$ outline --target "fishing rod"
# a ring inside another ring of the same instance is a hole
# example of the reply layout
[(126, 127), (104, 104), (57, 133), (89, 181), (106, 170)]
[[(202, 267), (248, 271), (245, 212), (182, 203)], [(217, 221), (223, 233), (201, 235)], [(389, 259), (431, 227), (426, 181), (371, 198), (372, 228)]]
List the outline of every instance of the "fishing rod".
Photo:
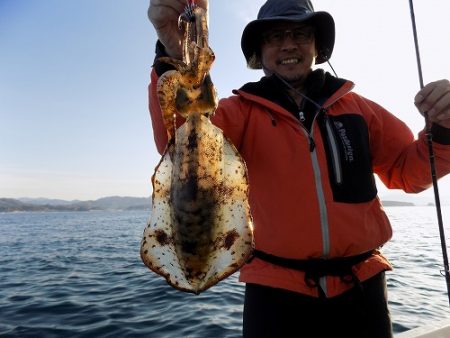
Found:
[[(444, 274), (447, 286), (447, 292), (449, 303), (450, 305), (450, 277), (448, 257), (442, 215), (440, 199), (438, 187), (434, 153), (432, 141), (431, 123), (429, 119), (428, 112), (424, 112), (425, 122), (425, 128), (426, 132), (429, 156), (429, 160), (433, 185), (436, 209), (439, 228), (440, 238), (443, 257), (444, 265)], [(413, 2), (413, 0), (409, 0), (411, 16), (415, 47), (418, 71), (420, 87), (422, 90), (424, 87), (419, 47), (417, 33), (416, 23)]]

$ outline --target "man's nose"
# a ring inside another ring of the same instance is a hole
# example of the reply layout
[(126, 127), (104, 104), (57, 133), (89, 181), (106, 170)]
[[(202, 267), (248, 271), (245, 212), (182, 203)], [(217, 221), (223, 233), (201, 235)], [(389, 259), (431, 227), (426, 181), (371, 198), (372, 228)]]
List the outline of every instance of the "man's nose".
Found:
[(297, 48), (297, 43), (293, 37), (293, 32), (288, 30), (284, 32), (283, 41), (282, 39), (281, 47), (284, 49), (293, 49)]

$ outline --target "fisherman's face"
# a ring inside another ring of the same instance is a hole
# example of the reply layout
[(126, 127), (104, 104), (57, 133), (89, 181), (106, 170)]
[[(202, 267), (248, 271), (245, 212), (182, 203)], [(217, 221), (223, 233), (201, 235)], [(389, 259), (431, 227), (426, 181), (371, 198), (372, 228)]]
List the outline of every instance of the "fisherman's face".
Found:
[(313, 28), (307, 25), (294, 23), (281, 23), (271, 26), (264, 32), (261, 47), (261, 59), (264, 71), (267, 76), (276, 73), (284, 79), (294, 85), (298, 84), (301, 85), (306, 77), (311, 71), (317, 56)]

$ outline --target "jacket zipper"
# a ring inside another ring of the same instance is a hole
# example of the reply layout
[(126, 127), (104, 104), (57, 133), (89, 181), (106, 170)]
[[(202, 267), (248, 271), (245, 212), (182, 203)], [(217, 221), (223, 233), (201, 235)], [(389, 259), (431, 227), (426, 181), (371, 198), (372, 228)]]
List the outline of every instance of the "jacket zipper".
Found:
[(341, 159), (337, 143), (336, 136), (331, 125), (330, 119), (325, 114), (325, 123), (327, 134), (328, 143), (330, 147), (332, 160), (332, 165), (336, 184), (340, 185), (343, 181), (342, 168)]
[[(310, 154), (313, 168), (316, 191), (318, 201), (320, 217), (321, 228), (322, 234), (323, 256), (322, 258), (329, 256), (330, 250), (330, 240), (329, 229), (328, 214), (325, 199), (324, 191), (322, 183), (320, 166), (314, 140), (314, 125), (318, 115), (319, 115), (319, 111), (315, 116), (313, 120), (310, 133), (302, 124), (300, 124), (301, 128), (305, 134), (308, 138), (310, 149)], [(320, 286), (325, 294), (327, 295), (326, 277), (321, 277), (319, 281)]]

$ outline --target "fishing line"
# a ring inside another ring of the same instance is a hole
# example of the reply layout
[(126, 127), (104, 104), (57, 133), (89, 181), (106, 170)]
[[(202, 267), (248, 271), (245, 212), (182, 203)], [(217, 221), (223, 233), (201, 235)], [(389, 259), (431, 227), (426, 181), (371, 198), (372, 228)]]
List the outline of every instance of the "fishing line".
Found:
[[(429, 155), (429, 159), (434, 193), (436, 209), (438, 221), (444, 265), (444, 275), (446, 280), (449, 303), (450, 305), (450, 277), (448, 257), (443, 223), (440, 199), (437, 181), (434, 152), (432, 142), (431, 124), (429, 119), (428, 112), (424, 112), (425, 122), (425, 127), (427, 139)], [(413, 0), (409, 0), (410, 9), (416, 54), (417, 63), (420, 87), (421, 89), (424, 87), (418, 40), (415, 16), (413, 2)]]
[(321, 109), (322, 107), (321, 105), (310, 98), (304, 94), (299, 90), (292, 86), (291, 84), (278, 74), (276, 73), (273, 74), (287, 87), (292, 90), (299, 95), (304, 99), (308, 101), (314, 105), (317, 109)]
[(338, 76), (334, 68), (328, 58), (327, 59), (326, 61), (329, 66), (333, 72), (335, 76), (335, 77), (339, 77)]

